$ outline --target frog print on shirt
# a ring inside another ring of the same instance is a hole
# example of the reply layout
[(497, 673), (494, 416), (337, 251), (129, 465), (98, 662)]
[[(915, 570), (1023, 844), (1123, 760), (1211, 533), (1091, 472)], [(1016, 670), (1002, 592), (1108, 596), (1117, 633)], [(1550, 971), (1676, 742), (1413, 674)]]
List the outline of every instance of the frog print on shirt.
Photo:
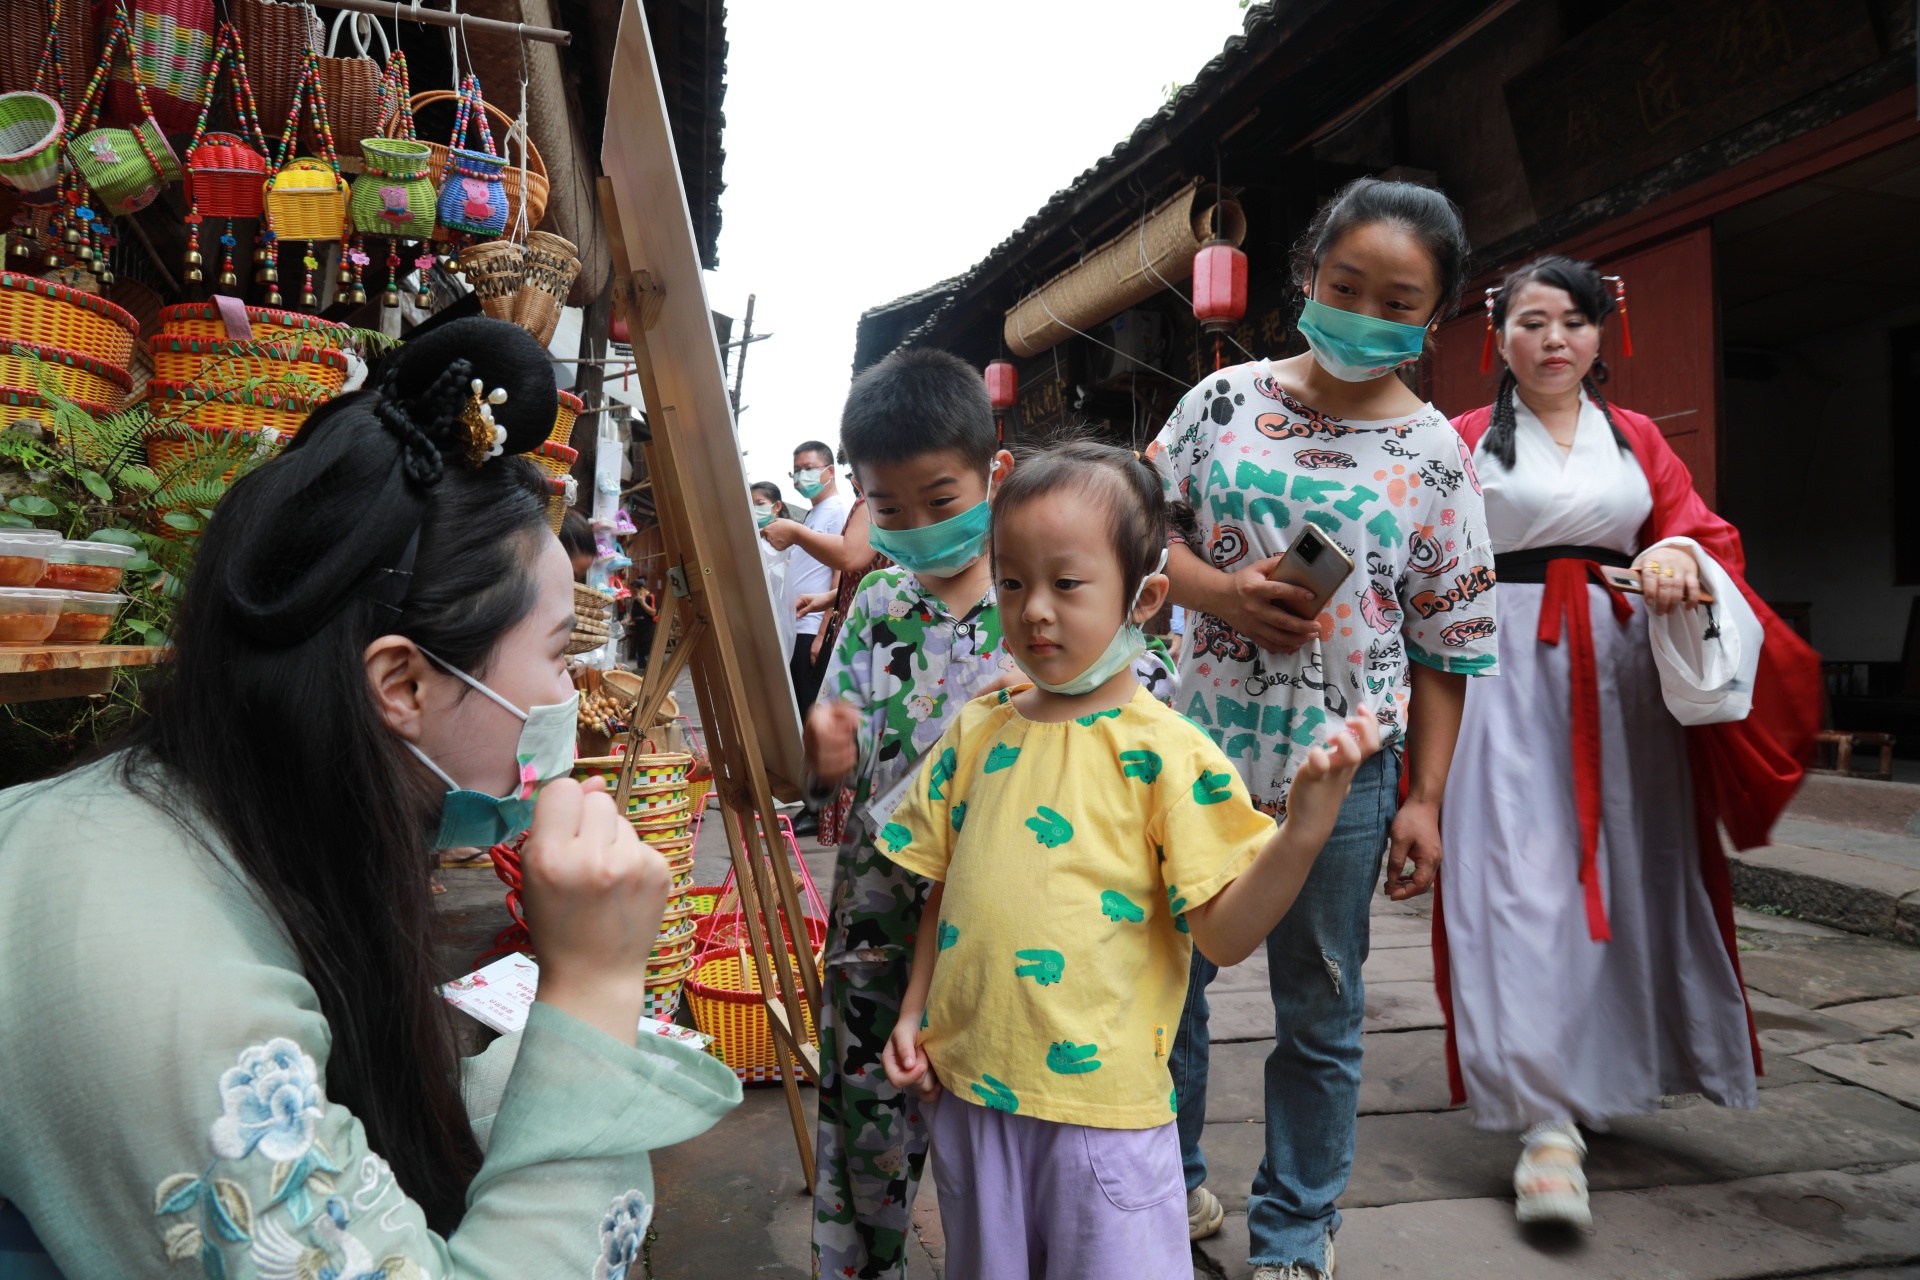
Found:
[(997, 743), (990, 749), (983, 772), (990, 774), (1011, 767), (1017, 760), (1021, 749)]
[(1102, 1064), (1093, 1056), (1099, 1052), (1096, 1044), (1078, 1045), (1071, 1042), (1057, 1042), (1050, 1045), (1045, 1062), (1049, 1070), (1057, 1074), (1066, 1075), (1086, 1074), (1098, 1070)]
[(1144, 910), (1121, 893), (1108, 889), (1101, 894), (1101, 911), (1111, 920), (1116, 923), (1141, 923), (1146, 919)]
[(1035, 817), (1026, 820), (1025, 825), (1034, 832), (1038, 842), (1050, 849), (1065, 845), (1073, 839), (1074, 831), (1071, 823), (1062, 815), (1047, 806), (1039, 806)]
[(972, 1084), (971, 1088), (987, 1107), (1011, 1113), (1019, 1111), (1019, 1099), (1011, 1088), (991, 1075), (984, 1075), (981, 1083)]
[(1122, 752), (1119, 757), (1123, 767), (1123, 776), (1134, 778), (1147, 785), (1152, 785), (1157, 779), (1163, 767), (1163, 762), (1160, 756), (1151, 750), (1140, 749)]
[(1016, 976), (1033, 978), (1036, 984), (1043, 987), (1059, 982), (1064, 974), (1065, 958), (1058, 950), (1042, 949), (1023, 949), (1015, 952), (1015, 959), (1024, 963), (1017, 964), (1014, 971)]

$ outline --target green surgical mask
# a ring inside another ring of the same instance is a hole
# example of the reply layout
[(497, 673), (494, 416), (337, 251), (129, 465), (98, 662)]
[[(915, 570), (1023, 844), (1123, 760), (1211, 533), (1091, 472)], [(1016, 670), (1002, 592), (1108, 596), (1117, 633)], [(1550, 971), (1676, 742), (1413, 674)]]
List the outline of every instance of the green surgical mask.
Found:
[(794, 471), (791, 477), (798, 492), (804, 497), (811, 499), (820, 493), (826, 486), (825, 481), (828, 474), (827, 470), (809, 468)]
[[(1131, 620), (1145, 585), (1144, 577), (1137, 587), (1120, 626), (1104, 651), (1090, 666), (1068, 681), (1055, 684), (1043, 680), (1028, 669), (1017, 653), (1013, 657), (1025, 674), (1040, 688), (1059, 695), (1076, 696), (1092, 692), (1132, 664), (1147, 646), (1147, 637), (1142, 626)], [(1163, 549), (1154, 573), (1160, 573), (1166, 565), (1168, 553)]]
[(993, 479), (991, 469), (987, 480), (988, 498), (958, 514), (932, 525), (902, 530), (885, 530), (875, 522), (870, 525), (869, 540), (874, 549), (918, 576), (938, 578), (952, 577), (970, 567), (985, 553), (990, 529), (990, 507)]
[(754, 504), (756, 524), (758, 528), (765, 528), (774, 520), (780, 517), (780, 512), (778, 508), (761, 504)]
[(1425, 326), (1403, 324), (1336, 308), (1307, 298), (1296, 326), (1318, 362), (1332, 376), (1350, 383), (1371, 381), (1418, 359), (1423, 351), (1427, 331)]

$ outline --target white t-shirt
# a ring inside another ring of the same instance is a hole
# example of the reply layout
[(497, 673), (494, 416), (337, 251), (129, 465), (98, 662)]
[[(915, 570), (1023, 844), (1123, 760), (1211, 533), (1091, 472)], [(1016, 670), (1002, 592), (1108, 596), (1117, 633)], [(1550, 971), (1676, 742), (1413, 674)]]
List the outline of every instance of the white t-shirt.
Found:
[[(789, 581), (795, 596), (827, 591), (833, 584), (833, 570), (817, 560), (796, 544), (791, 550)], [(809, 510), (804, 522), (807, 527), (822, 533), (836, 535), (842, 533), (852, 506), (851, 500), (842, 494), (836, 493), (823, 499)], [(819, 632), (824, 613), (814, 613), (800, 619), (795, 628), (796, 635), (812, 636)]]

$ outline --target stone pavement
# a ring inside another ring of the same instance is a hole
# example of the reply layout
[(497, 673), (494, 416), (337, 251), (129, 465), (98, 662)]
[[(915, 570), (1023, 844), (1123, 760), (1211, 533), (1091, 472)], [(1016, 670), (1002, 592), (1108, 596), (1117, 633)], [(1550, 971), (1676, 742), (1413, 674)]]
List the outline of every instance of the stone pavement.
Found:
[(1735, 894), (1740, 901), (1862, 933), (1920, 945), (1920, 785), (1810, 775), (1774, 832), (1770, 846), (1731, 855)]

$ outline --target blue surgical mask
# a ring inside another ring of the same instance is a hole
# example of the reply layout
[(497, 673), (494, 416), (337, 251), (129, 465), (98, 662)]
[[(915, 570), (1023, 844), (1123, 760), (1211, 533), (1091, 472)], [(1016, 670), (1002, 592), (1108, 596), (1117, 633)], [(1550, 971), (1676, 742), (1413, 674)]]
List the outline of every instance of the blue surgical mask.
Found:
[(422, 648), (430, 660), (523, 721), (516, 751), (520, 782), (510, 794), (500, 798), (463, 788), (411, 742), (403, 744), (448, 786), (434, 848), (487, 848), (512, 840), (531, 825), (537, 787), (569, 773), (573, 763), (579, 693), (562, 703), (536, 706), (524, 711), (469, 675)]
[(781, 515), (778, 508), (755, 503), (754, 509), (757, 528), (764, 528)]
[(1423, 352), (1427, 331), (1425, 326), (1398, 323), (1329, 306), (1309, 297), (1304, 303), (1297, 325), (1318, 363), (1332, 376), (1350, 383), (1371, 381), (1418, 359)]
[[(1015, 661), (1038, 688), (1064, 696), (1077, 696), (1092, 692), (1132, 664), (1148, 645), (1143, 626), (1132, 621), (1132, 615), (1137, 606), (1146, 581), (1144, 577), (1136, 590), (1120, 626), (1102, 654), (1086, 669), (1068, 681), (1056, 684), (1043, 680), (1032, 672), (1016, 653)], [(1167, 552), (1164, 548), (1153, 573), (1158, 574), (1167, 564)]]
[(826, 486), (825, 482), (828, 472), (824, 469), (813, 469), (809, 468), (794, 471), (791, 477), (798, 492), (804, 497), (811, 499), (820, 493)]
[(994, 477), (990, 469), (987, 482), (988, 498), (958, 514), (931, 525), (906, 530), (885, 530), (875, 522), (870, 523), (869, 540), (873, 548), (918, 576), (946, 579), (964, 571), (985, 554), (990, 528), (990, 503)]

